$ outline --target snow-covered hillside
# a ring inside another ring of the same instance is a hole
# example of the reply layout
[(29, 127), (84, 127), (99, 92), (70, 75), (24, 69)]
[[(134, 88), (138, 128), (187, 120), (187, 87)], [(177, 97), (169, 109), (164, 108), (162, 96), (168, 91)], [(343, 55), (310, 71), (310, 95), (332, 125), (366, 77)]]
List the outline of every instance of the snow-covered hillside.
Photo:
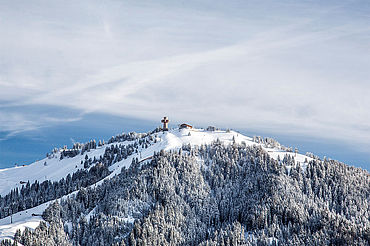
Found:
[[(70, 174), (83, 167), (80, 161), (84, 161), (85, 156), (81, 155), (71, 158), (64, 158), (61, 161), (58, 154), (52, 158), (46, 158), (35, 162), (29, 165), (18, 167), (4, 169), (0, 169), (0, 195), (3, 196), (10, 192), (12, 189), (22, 187), (21, 182), (28, 182), (32, 183), (37, 180), (41, 182), (45, 180), (50, 180), (55, 181), (65, 177)], [(157, 139), (157, 143), (151, 145), (148, 149), (142, 150), (140, 158), (140, 154), (133, 155), (131, 159), (136, 158), (143, 159), (153, 155), (154, 151), (175, 149), (180, 147), (184, 144), (199, 145), (204, 144), (208, 144), (218, 139), (225, 144), (229, 144), (234, 141), (239, 144), (244, 143), (247, 145), (256, 145), (252, 138), (243, 135), (234, 131), (207, 131), (203, 129), (173, 129), (167, 132), (156, 133)], [(295, 156), (295, 160), (304, 163), (305, 159), (310, 160), (313, 158), (300, 154), (295, 155), (294, 153), (283, 151), (280, 149), (268, 147), (261, 145), (272, 157), (277, 159), (279, 155), (281, 159), (287, 154)], [(92, 150), (88, 153), (90, 158), (98, 157), (104, 154), (105, 149), (118, 143), (111, 143)], [(119, 144), (131, 144), (133, 141), (127, 141)]]
[[(108, 168), (111, 172), (106, 178), (90, 186), (94, 187), (102, 183), (105, 179), (109, 179), (121, 172), (122, 167), (129, 167), (134, 158), (142, 161), (151, 158), (155, 152), (162, 150), (171, 150), (180, 148), (185, 145), (199, 146), (203, 144), (209, 144), (217, 140), (226, 145), (234, 143), (234, 142), (248, 146), (253, 145), (259, 145), (273, 158), (277, 160), (282, 159), (287, 155), (294, 156), (295, 161), (301, 163), (301, 166), (305, 167), (307, 161), (311, 161), (311, 157), (296, 153), (288, 152), (277, 146), (276, 147), (266, 146), (266, 144), (258, 143), (251, 138), (234, 131), (225, 131), (219, 130), (213, 131), (209, 131), (202, 129), (172, 129), (166, 132), (156, 132), (149, 136), (152, 140), (146, 148), (139, 147), (137, 152), (133, 153), (127, 158), (114, 163)], [(4, 196), (10, 192), (13, 188), (21, 188), (24, 182), (29, 182), (32, 184), (36, 180), (40, 182), (47, 180), (57, 181), (65, 177), (69, 174), (73, 174), (78, 170), (84, 168), (85, 155), (78, 154), (76, 157), (60, 159), (60, 153), (58, 153), (51, 158), (47, 158), (35, 162), (30, 165), (26, 166), (4, 169), (0, 170), (0, 195)], [(32, 216), (32, 214), (42, 214), (50, 201), (36, 207), (13, 214), (0, 220), (0, 240), (6, 238), (12, 238), (16, 229), (22, 229), (26, 227), (35, 228), (42, 219), (40, 216)], [(89, 158), (98, 158), (103, 155), (106, 149), (117, 144), (124, 145), (130, 145), (136, 141), (125, 141), (123, 142), (115, 142), (98, 147), (87, 152)]]

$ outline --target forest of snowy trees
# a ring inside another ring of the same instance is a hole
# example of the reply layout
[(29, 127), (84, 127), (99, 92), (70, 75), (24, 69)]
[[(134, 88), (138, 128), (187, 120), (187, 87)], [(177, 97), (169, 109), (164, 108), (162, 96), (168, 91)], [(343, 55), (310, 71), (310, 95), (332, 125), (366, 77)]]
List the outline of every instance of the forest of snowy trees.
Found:
[[(0, 196), (0, 219), (16, 213), (39, 205), (45, 202), (56, 199), (79, 189), (93, 184), (110, 174), (108, 167), (115, 163), (127, 158), (129, 156), (138, 151), (139, 147), (146, 148), (153, 142), (149, 139), (150, 134), (143, 134), (139, 135), (135, 133), (120, 134), (111, 138), (110, 143), (114, 138), (117, 143), (111, 145), (105, 149), (104, 155), (97, 158), (89, 158), (88, 153), (90, 149), (96, 148), (95, 141), (91, 141), (85, 144), (74, 144), (73, 148), (69, 150), (65, 149), (61, 150), (60, 155), (60, 159), (72, 157), (78, 154), (86, 156), (81, 163), (76, 163), (76, 167), (82, 167), (71, 175), (70, 174), (58, 181), (52, 182), (48, 180), (42, 182), (36, 181), (31, 184), (28, 182), (19, 189), (13, 189), (10, 193), (3, 197)], [(117, 141), (135, 141), (130, 144), (120, 144)], [(53, 155), (46, 155), (49, 157)]]
[[(34, 231), (27, 229), (17, 232), (14, 239), (23, 245), (369, 245), (370, 237), (370, 176), (368, 172), (336, 161), (314, 159), (304, 168), (291, 157), (286, 157), (279, 161), (274, 160), (259, 146), (248, 147), (236, 144), (226, 146), (217, 141), (212, 144), (198, 147), (184, 146), (181, 150), (156, 153), (150, 161), (140, 162), (134, 159), (129, 169), (123, 168), (121, 173), (96, 188), (86, 188), (82, 185), (74, 187), (80, 190), (59, 203), (54, 203), (47, 208), (43, 214), (44, 221)], [(0, 245), (14, 245), (9, 241), (3, 241)], [(41, 190), (33, 189), (34, 197)], [(286, 166), (294, 166), (289, 172)]]

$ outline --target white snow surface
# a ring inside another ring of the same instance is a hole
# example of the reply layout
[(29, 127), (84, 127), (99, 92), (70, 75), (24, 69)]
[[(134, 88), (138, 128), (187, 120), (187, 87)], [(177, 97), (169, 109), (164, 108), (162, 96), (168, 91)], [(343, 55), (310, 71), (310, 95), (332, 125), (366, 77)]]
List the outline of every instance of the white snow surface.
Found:
[[(83, 168), (83, 164), (81, 164), (81, 160), (85, 160), (85, 155), (78, 155), (73, 158), (65, 158), (60, 161), (60, 154), (56, 154), (52, 159), (47, 158), (37, 161), (29, 165), (23, 166), (4, 169), (0, 169), (0, 195), (3, 196), (9, 193), (12, 189), (22, 187), (21, 181), (24, 182), (30, 181), (30, 184), (37, 180), (41, 183), (46, 180), (57, 181), (66, 176), (75, 172), (79, 169)], [(107, 146), (99, 147), (98, 148), (86, 153), (89, 158), (98, 157), (104, 154), (105, 149), (108, 145)], [(46, 161), (46, 167), (44, 164)]]
[[(128, 168), (134, 158), (142, 160), (153, 156), (154, 152), (158, 152), (161, 150), (169, 150), (181, 148), (183, 144), (189, 144), (193, 146), (199, 146), (203, 144), (209, 144), (218, 139), (226, 145), (230, 144), (234, 142), (248, 146), (255, 145), (261, 145), (269, 154), (273, 159), (278, 159), (278, 155), (282, 160), (286, 154), (294, 156), (296, 163), (300, 162), (305, 169), (304, 161), (313, 159), (304, 155), (287, 152), (277, 148), (273, 149), (254, 142), (252, 138), (243, 135), (234, 131), (207, 131), (203, 129), (173, 129), (166, 132), (155, 133), (153, 137), (156, 137), (157, 142), (150, 145), (148, 148), (140, 149), (139, 153), (134, 154), (127, 158), (110, 166), (109, 169), (112, 173), (102, 180), (90, 186), (93, 187), (102, 184), (104, 180), (109, 179), (120, 173), (123, 167)], [(80, 160), (84, 160), (85, 154), (76, 156), (72, 158), (59, 159), (60, 154), (56, 154), (54, 158), (47, 158), (35, 162), (26, 166), (3, 169), (0, 169), (0, 195), (3, 196), (9, 193), (12, 189), (22, 187), (20, 181), (32, 183), (37, 180), (41, 183), (46, 180), (56, 181), (66, 177), (68, 174), (72, 174), (83, 167)], [(17, 229), (23, 229), (28, 227), (33, 229), (37, 227), (42, 218), (38, 216), (32, 216), (32, 214), (41, 214), (53, 200), (35, 207), (18, 213), (12, 216), (13, 223), (10, 223), (10, 216), (0, 220), (0, 240), (7, 238), (11, 239)], [(124, 142), (107, 144), (101, 147), (86, 152), (89, 158), (103, 156), (106, 148), (116, 144), (130, 144), (134, 141), (126, 141)], [(72, 194), (70, 194), (60, 198), (62, 199)], [(43, 165), (46, 161), (47, 165)]]
[[(26, 227), (30, 229), (35, 229), (43, 219), (39, 216), (32, 216), (32, 214), (40, 215), (49, 205), (53, 201), (50, 201), (30, 209), (13, 214), (10, 218), (10, 216), (0, 219), (0, 240), (7, 239), (12, 239), (15, 233), (19, 228), (22, 232)], [(12, 224), (11, 222), (12, 219)]]

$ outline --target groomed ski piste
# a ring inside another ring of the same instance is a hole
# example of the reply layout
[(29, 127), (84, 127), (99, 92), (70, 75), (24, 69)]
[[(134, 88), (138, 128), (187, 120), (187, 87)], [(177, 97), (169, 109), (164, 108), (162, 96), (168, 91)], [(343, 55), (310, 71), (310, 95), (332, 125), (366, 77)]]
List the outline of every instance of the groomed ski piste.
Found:
[[(279, 147), (272, 148), (265, 145), (257, 143), (250, 137), (245, 136), (235, 131), (229, 130), (224, 130), (208, 131), (204, 129), (180, 129), (176, 128), (163, 132), (153, 133), (155, 140), (148, 148), (140, 148), (138, 153), (134, 153), (126, 159), (115, 163), (109, 167), (111, 174), (89, 187), (96, 187), (106, 180), (111, 178), (120, 173), (123, 167), (127, 168), (131, 165), (133, 158), (137, 158), (142, 161), (149, 159), (153, 156), (154, 152), (173, 150), (179, 149), (184, 145), (199, 146), (203, 144), (210, 144), (215, 141), (219, 140), (225, 145), (236, 143), (248, 146), (257, 145), (261, 146), (270, 156), (276, 160), (281, 160), (287, 155), (294, 157), (295, 163), (299, 162), (304, 170), (307, 164), (312, 158), (302, 154), (285, 151)], [(46, 158), (25, 166), (4, 169), (0, 169), (0, 195), (5, 196), (13, 189), (22, 187), (21, 181), (33, 183), (37, 179), (40, 183), (46, 180), (57, 181), (85, 167), (81, 163), (85, 156), (80, 154), (72, 158), (65, 158), (60, 160), (60, 152), (52, 158)], [(26, 228), (35, 229), (42, 220), (41, 215), (48, 205), (57, 200), (64, 199), (77, 191), (57, 199), (47, 202), (35, 207), (25, 210), (4, 218), (0, 220), (0, 240), (7, 239), (13, 239), (14, 234), (18, 229), (23, 230)], [(91, 150), (88, 154), (90, 158), (98, 157), (104, 154), (106, 148), (116, 144), (127, 145), (131, 144), (135, 141), (126, 141), (124, 142), (115, 142), (101, 146)], [(287, 166), (289, 171), (291, 167)], [(89, 213), (87, 217), (92, 216)]]

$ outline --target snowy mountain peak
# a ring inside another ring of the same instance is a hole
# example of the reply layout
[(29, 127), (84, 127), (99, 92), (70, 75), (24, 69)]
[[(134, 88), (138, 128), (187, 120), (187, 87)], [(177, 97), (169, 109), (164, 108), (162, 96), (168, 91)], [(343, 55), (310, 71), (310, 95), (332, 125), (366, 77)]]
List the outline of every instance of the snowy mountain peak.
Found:
[[(95, 141), (82, 145), (75, 145), (73, 149), (62, 149), (55, 151), (46, 158), (25, 166), (4, 169), (0, 170), (0, 195), (4, 197), (12, 190), (16, 188), (23, 194), (23, 189), (32, 186), (36, 181), (44, 187), (57, 185), (62, 179), (73, 184), (87, 177), (91, 177), (76, 187), (95, 187), (121, 173), (122, 168), (128, 168), (136, 159), (140, 162), (152, 158), (154, 154), (163, 150), (167, 151), (181, 148), (183, 145), (199, 146), (217, 141), (226, 146), (235, 143), (245, 146), (259, 145), (275, 160), (281, 160), (286, 156), (294, 157), (295, 163), (299, 162), (304, 169), (312, 158), (293, 152), (283, 147), (274, 140), (248, 137), (231, 130), (217, 130), (212, 127), (207, 130), (187, 127), (182, 127), (164, 131), (154, 131), (148, 134), (123, 134), (111, 139), (107, 144), (101, 144), (97, 146)], [(52, 200), (59, 197), (52, 197), (43, 204), (23, 204), (27, 209), (15, 213), (10, 217), (0, 218), (0, 238), (11, 238), (16, 229), (26, 227), (35, 228), (42, 219), (31, 214), (41, 214)], [(74, 193), (60, 193), (65, 197)], [(43, 186), (43, 182), (49, 182)], [(291, 166), (287, 166), (289, 171)]]
[[(154, 152), (162, 150), (168, 150), (180, 148), (185, 145), (199, 146), (203, 144), (209, 144), (217, 140), (221, 141), (225, 145), (234, 143), (243, 144), (247, 146), (256, 145), (261, 145), (270, 154), (272, 158), (278, 159), (278, 155), (282, 160), (286, 154), (294, 156), (296, 161), (303, 163), (312, 159), (311, 157), (282, 150), (278, 147), (272, 147), (265, 144), (256, 142), (253, 138), (245, 136), (237, 132), (230, 130), (210, 130), (192, 128), (188, 129), (175, 128), (168, 131), (152, 133), (144, 138), (156, 140), (150, 142), (148, 148), (138, 148), (138, 153), (134, 153), (129, 160), (133, 158), (143, 159), (152, 156)], [(0, 195), (3, 196), (10, 192), (13, 188), (21, 188), (24, 183), (29, 181), (31, 184), (36, 180), (40, 182), (47, 180), (56, 181), (66, 177), (69, 174), (71, 174), (82, 168), (87, 154), (90, 159), (98, 159), (104, 155), (106, 148), (116, 145), (129, 145), (135, 143), (136, 139), (132, 141), (114, 142), (92, 149), (83, 154), (79, 154), (71, 158), (66, 158), (60, 159), (61, 152), (56, 154), (35, 162), (29, 165), (4, 169), (0, 169)], [(112, 168), (125, 166), (127, 167), (131, 164), (124, 161), (126, 163), (116, 163)]]

